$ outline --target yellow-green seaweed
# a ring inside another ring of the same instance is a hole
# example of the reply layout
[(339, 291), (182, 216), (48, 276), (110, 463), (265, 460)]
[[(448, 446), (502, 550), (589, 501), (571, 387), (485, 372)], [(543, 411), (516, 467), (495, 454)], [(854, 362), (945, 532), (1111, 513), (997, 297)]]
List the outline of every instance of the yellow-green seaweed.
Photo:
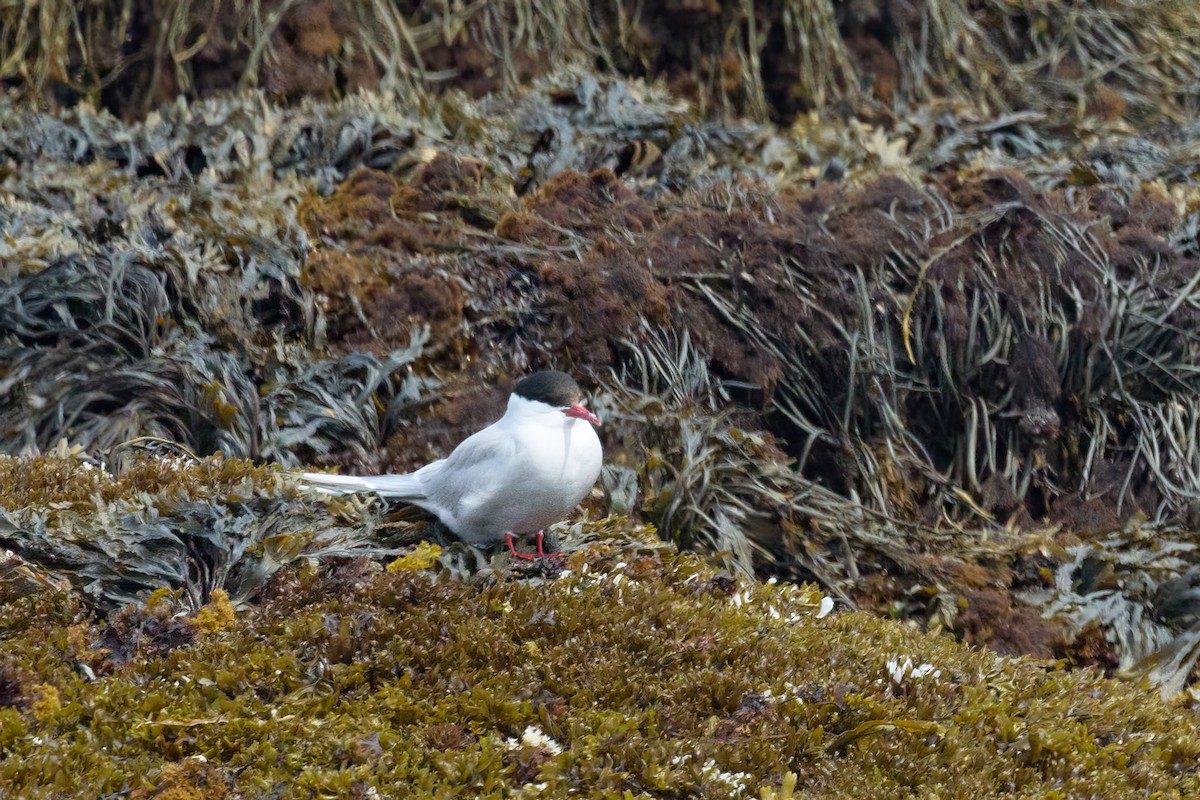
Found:
[(1147, 689), (1026, 659), (1003, 658), (858, 612), (819, 616), (821, 593), (810, 587), (731, 580), (694, 557), (636, 543), (652, 533), (604, 520), (571, 534), (596, 537), (572, 570), (555, 578), (451, 580), (445, 573), (298, 562), (277, 575), (260, 598), (223, 628), (161, 648), (137, 650), (120, 666), (92, 658), (94, 679), (77, 667), (103, 645), (106, 628), (69, 593), (20, 594), (0, 586), (0, 659), (55, 691), (61, 706), (50, 714), (16, 706), (0, 709), (0, 793), (28, 799), (90, 793), (121, 796), (266, 797), (366, 796), (373, 789), (382, 797), (773, 797), (795, 793), (809, 797), (1009, 796), (1066, 797), (1192, 796), (1200, 790), (1198, 725), (1194, 710), (1165, 703)]

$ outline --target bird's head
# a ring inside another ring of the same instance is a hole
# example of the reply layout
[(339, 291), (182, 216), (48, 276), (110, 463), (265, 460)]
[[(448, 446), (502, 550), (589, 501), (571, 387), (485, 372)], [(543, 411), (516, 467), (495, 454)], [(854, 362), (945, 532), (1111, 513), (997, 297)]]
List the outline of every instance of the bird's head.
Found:
[(526, 400), (544, 404), (560, 411), (566, 416), (587, 421), (596, 426), (601, 424), (599, 418), (587, 408), (582, 390), (571, 376), (559, 371), (549, 370), (534, 373), (520, 380), (512, 393)]

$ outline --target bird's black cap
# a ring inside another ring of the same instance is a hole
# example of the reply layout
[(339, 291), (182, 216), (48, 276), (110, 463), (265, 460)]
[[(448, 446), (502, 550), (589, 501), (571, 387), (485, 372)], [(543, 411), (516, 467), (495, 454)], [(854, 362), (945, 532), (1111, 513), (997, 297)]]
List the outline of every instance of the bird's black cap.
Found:
[(513, 393), (527, 400), (539, 401), (557, 408), (571, 407), (584, 399), (582, 390), (573, 378), (564, 372), (550, 370), (533, 373), (517, 383)]

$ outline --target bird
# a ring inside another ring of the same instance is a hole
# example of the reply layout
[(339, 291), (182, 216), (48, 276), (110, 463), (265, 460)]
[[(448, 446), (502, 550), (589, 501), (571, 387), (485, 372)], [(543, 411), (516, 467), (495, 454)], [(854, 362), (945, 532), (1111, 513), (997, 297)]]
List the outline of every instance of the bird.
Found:
[[(332, 494), (370, 492), (417, 506), (435, 515), (457, 538), (479, 548), (504, 541), (514, 557), (528, 559), (548, 557), (543, 546), (544, 528), (567, 517), (594, 486), (602, 468), (603, 450), (596, 429), (602, 422), (586, 405), (584, 394), (573, 377), (558, 370), (546, 370), (530, 374), (518, 382), (509, 397), (503, 417), (462, 441), (450, 454), (411, 473), (359, 476), (306, 472), (299, 475), (301, 485)], [(517, 553), (513, 536), (531, 533), (536, 535), (536, 553)]]

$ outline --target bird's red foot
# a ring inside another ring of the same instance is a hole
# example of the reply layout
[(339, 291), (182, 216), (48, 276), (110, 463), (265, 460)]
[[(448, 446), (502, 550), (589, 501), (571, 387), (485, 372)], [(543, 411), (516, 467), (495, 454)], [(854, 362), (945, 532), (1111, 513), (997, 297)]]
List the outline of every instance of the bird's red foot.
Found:
[(563, 555), (562, 553), (555, 553), (549, 554), (545, 553), (543, 548), (544, 532), (540, 531), (536, 533), (536, 556), (543, 558), (548, 558), (557, 557)]
[[(514, 545), (514, 534), (510, 533), (505, 533), (505, 541), (508, 548), (512, 555), (519, 559), (524, 559), (531, 560), (539, 556), (536, 554), (525, 554), (517, 552)], [(539, 555), (541, 550), (541, 542), (539, 537), (538, 546)]]
[(531, 554), (520, 553), (516, 551), (514, 544), (514, 536), (511, 532), (505, 534), (505, 542), (511, 554), (518, 559), (532, 560), (538, 558), (551, 558), (561, 556), (561, 553), (553, 553), (549, 554), (544, 551), (544, 533), (540, 531), (535, 535), (536, 545), (536, 549), (535, 553)]

